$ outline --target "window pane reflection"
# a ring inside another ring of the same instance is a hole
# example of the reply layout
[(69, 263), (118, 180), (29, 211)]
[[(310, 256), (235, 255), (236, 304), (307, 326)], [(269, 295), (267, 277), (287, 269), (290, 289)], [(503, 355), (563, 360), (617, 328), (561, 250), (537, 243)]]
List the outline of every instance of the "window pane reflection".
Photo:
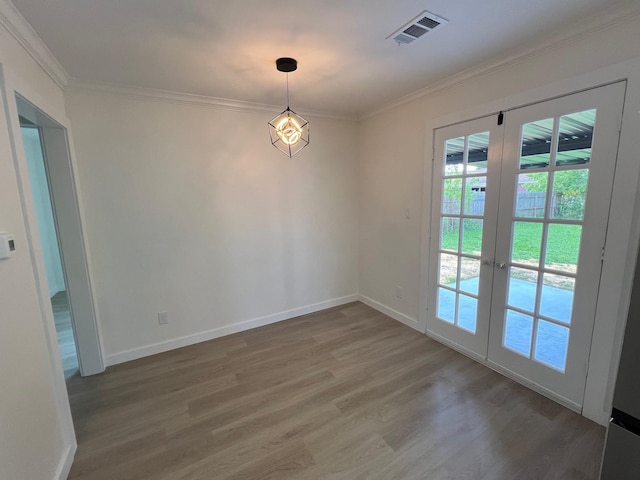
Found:
[(596, 109), (566, 115), (560, 118), (559, 126), (558, 149), (556, 160), (556, 166), (579, 165), (589, 163), (591, 159), (591, 152), (593, 132), (596, 116)]
[(506, 347), (527, 357), (530, 357), (533, 327), (533, 317), (510, 310), (507, 310), (504, 339), (503, 344)]
[(447, 140), (445, 144), (445, 153), (446, 157), (445, 162), (445, 176), (457, 175), (463, 173), (464, 148), (465, 144), (465, 137), (460, 137)]
[(521, 154), (519, 165), (520, 169), (537, 168), (547, 167), (550, 163), (551, 142), (553, 135), (553, 129), (554, 119), (551, 118), (525, 124), (522, 129)]
[(469, 146), (467, 173), (472, 174), (483, 173), (487, 172), (488, 158), (488, 152), (490, 136), (489, 132), (477, 133), (479, 134), (470, 135), (468, 140)]

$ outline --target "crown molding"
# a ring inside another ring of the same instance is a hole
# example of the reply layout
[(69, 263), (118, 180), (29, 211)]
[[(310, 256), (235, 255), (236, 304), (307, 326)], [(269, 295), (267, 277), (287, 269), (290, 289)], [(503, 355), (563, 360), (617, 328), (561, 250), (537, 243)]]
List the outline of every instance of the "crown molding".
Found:
[(434, 82), (420, 89), (363, 114), (358, 117), (359, 121), (365, 120), (405, 104), (410, 103), (429, 95), (456, 87), (502, 70), (537, 56), (559, 49), (565, 45), (577, 42), (602, 31), (625, 23), (635, 21), (640, 15), (640, 10), (636, 5), (609, 13), (600, 13), (592, 16), (544, 42), (524, 50), (520, 49), (504, 56), (497, 60), (491, 60), (463, 70), (453, 75)]
[(69, 80), (69, 75), (35, 31), (13, 4), (10, 0), (0, 0), (0, 23), (37, 63), (61, 89), (65, 88)]
[[(10, 0), (0, 0), (0, 23), (61, 89), (118, 94), (140, 99), (245, 112), (263, 112), (278, 113), (282, 110), (282, 106), (271, 105), (149, 88), (100, 83), (71, 78), (46, 45)], [(497, 60), (491, 60), (461, 71), (453, 75), (434, 82), (420, 89), (361, 115), (348, 115), (310, 110), (299, 110), (300, 114), (312, 117), (334, 119), (348, 121), (361, 121), (432, 94), (459, 86), (499, 71), (532, 58), (557, 49), (623, 23), (634, 21), (640, 16), (640, 8), (633, 6), (609, 12), (595, 14), (545, 41), (527, 49), (515, 51)]]
[[(133, 99), (152, 101), (182, 105), (186, 105), (243, 112), (278, 114), (283, 110), (283, 106), (270, 105), (215, 97), (169, 91), (158, 89), (102, 83), (71, 78), (67, 84), (66, 91), (72, 92), (74, 91), (90, 93), (105, 93), (126, 96)], [(311, 110), (296, 109), (296, 112), (304, 116), (356, 122), (358, 117)]]

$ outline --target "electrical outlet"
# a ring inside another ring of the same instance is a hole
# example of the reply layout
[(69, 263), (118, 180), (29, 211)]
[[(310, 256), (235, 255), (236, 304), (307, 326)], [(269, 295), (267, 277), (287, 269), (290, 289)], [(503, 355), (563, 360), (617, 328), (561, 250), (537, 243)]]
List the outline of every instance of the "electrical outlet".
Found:
[(402, 299), (403, 294), (402, 290), (402, 286), (398, 286), (400, 285), (396, 286), (396, 296), (398, 299)]
[(160, 311), (162, 312), (158, 312), (158, 323), (161, 325), (165, 325), (169, 323), (169, 319), (168, 312), (166, 311)]

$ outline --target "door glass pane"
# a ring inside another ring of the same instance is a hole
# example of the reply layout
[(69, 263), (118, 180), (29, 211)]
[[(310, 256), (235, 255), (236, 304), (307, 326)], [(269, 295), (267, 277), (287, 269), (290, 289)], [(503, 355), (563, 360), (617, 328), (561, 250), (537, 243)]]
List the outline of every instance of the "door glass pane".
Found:
[(543, 226), (543, 223), (535, 222), (514, 222), (514, 231), (513, 236), (511, 258), (512, 262), (538, 267), (540, 262)]
[(569, 332), (568, 328), (543, 320), (538, 321), (534, 358), (541, 362), (564, 372), (568, 348)]
[(522, 218), (543, 218), (545, 214), (546, 201), (548, 186), (548, 178), (549, 174), (546, 172), (537, 172), (539, 173), (519, 174), (517, 182), (516, 195), (515, 216)]
[(452, 324), (454, 323), (455, 313), (455, 299), (456, 295), (453, 291), (442, 288), (438, 288), (438, 292), (437, 313), (438, 318)]
[(484, 214), (485, 197), (486, 177), (470, 177), (465, 180), (465, 206), (464, 213), (467, 215), (472, 215), (483, 216)]
[(554, 119), (551, 118), (525, 124), (522, 129), (520, 169), (547, 167), (550, 163), (551, 142), (553, 135), (553, 127)]
[(543, 283), (540, 306), (540, 315), (569, 324), (571, 320), (571, 316), (575, 286), (575, 279), (571, 277), (546, 273), (543, 275)]
[(474, 259), (463, 257), (461, 260), (460, 283), (459, 290), (477, 295), (479, 290), (479, 280), (481, 263), (479, 259)]
[(462, 201), (462, 183), (464, 181), (460, 178), (454, 178), (450, 179), (445, 179), (443, 182), (442, 214), (453, 214), (455, 215), (460, 214)]
[(466, 136), (457, 137), (445, 141), (445, 157), (440, 224), (440, 242), (437, 303), (438, 317), (468, 332), (475, 334), (476, 330), (478, 299), (474, 297), (479, 292), (479, 284), (483, 230), (483, 217), (485, 213), (485, 195), (488, 167), (489, 132), (481, 132)]
[(503, 345), (506, 347), (527, 357), (530, 356), (533, 326), (533, 317), (519, 313), (512, 310), (507, 310), (506, 317)]
[(465, 137), (459, 137), (453, 139), (447, 140), (445, 146), (445, 153), (446, 157), (445, 164), (445, 176), (456, 175), (461, 174), (463, 171)]
[(573, 170), (556, 171), (554, 175), (553, 186), (552, 206), (550, 214), (551, 218), (562, 219), (582, 220), (584, 217), (584, 211), (589, 173), (589, 169), (571, 169)]
[(455, 288), (456, 284), (456, 280), (458, 275), (458, 256), (449, 254), (441, 253), (440, 256), (440, 278), (439, 283), (442, 285), (447, 285)]
[(582, 225), (554, 224), (549, 224), (548, 227), (545, 260), (545, 267), (551, 269), (576, 274), (577, 268), (581, 237), (582, 229)]
[(461, 294), (459, 295), (458, 318), (458, 326), (459, 326), (473, 333), (476, 331), (477, 309), (477, 299)]
[(538, 271), (513, 267), (510, 270), (508, 301), (508, 305), (524, 310), (534, 313), (535, 309), (535, 304), (537, 288)]
[(469, 141), (468, 150), (468, 161), (467, 172), (471, 174), (483, 173), (487, 172), (488, 158), (488, 151), (490, 136), (489, 132), (484, 132), (469, 136), (468, 143)]
[(471, 219), (465, 218), (463, 221), (463, 228), (462, 253), (479, 256), (481, 252), (483, 227), (483, 220), (477, 219)]
[(443, 217), (441, 221), (441, 249), (457, 252), (459, 247), (459, 234), (460, 222), (459, 218), (447, 217)]
[(591, 158), (591, 151), (593, 132), (596, 116), (596, 110), (594, 109), (563, 116), (560, 118), (559, 127), (558, 150), (556, 161), (557, 166), (584, 164), (589, 163)]

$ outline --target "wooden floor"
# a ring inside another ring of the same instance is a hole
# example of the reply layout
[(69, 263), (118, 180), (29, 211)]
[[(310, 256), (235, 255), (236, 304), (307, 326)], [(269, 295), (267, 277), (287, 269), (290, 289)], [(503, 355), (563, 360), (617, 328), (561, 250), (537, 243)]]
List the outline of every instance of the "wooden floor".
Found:
[(109, 368), (106, 373), (91, 378), (72, 377), (68, 383), (79, 446), (70, 479), (153, 480), (345, 479), (506, 479), (596, 479), (605, 429), (358, 302), (352, 304)]
[(58, 345), (60, 350), (65, 378), (68, 378), (77, 373), (79, 367), (78, 362), (71, 319), (70, 308), (66, 291), (60, 291), (51, 298), (52, 309), (53, 311), (58, 342)]

